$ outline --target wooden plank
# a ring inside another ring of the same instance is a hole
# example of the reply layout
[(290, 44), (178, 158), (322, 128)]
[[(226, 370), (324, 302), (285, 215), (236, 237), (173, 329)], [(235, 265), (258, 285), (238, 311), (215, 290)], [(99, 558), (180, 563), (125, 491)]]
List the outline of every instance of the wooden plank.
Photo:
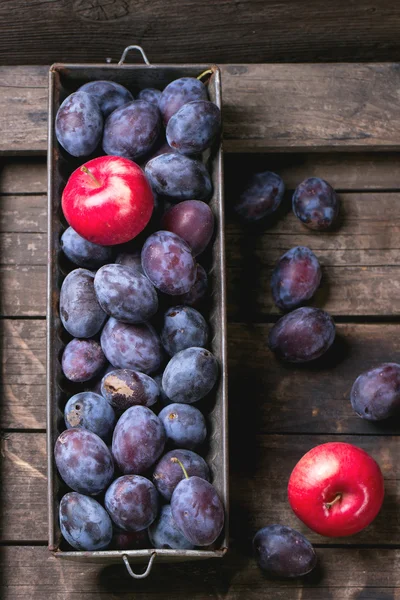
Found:
[[(311, 448), (329, 440), (328, 435), (259, 435), (253, 413), (252, 426), (246, 429), (244, 422), (239, 428), (239, 422), (231, 428), (231, 439), (240, 440), (240, 444), (231, 444), (230, 451), (231, 467), (231, 535), (238, 545), (244, 544), (249, 534), (268, 523), (284, 523), (301, 531), (314, 543), (337, 544), (337, 539), (324, 538), (310, 531), (294, 516), (287, 501), (287, 484), (291, 471), (299, 459)], [(45, 434), (41, 433), (8, 433), (3, 443), (2, 455), (3, 461), (2, 497), (3, 509), (2, 539), (7, 541), (30, 540), (43, 540), (47, 513), (45, 472), (46, 466)], [(398, 545), (400, 534), (400, 522), (398, 516), (398, 507), (400, 500), (400, 464), (398, 458), (400, 450), (400, 436), (352, 436), (342, 435), (333, 439), (357, 445), (369, 452), (380, 464), (385, 480), (386, 495), (382, 510), (372, 525), (355, 536), (340, 539), (340, 544), (387, 544)]]
[(26, 195), (22, 196), (0, 195), (0, 232), (18, 233), (37, 232), (47, 233), (47, 221), (46, 198), (43, 196), (34, 196)]
[[(262, 324), (231, 323), (228, 329), (230, 384), (230, 400), (231, 428), (235, 431), (239, 425), (251, 429), (255, 413), (258, 433), (277, 433), (292, 432), (308, 434), (312, 433), (343, 434), (400, 434), (400, 422), (392, 419), (383, 423), (371, 423), (360, 418), (353, 412), (349, 400), (349, 395), (352, 384), (358, 374), (384, 361), (400, 362), (399, 326), (395, 324), (338, 324), (337, 330), (338, 335), (336, 345), (327, 358), (310, 365), (286, 365), (276, 360), (267, 348), (266, 342), (270, 326)], [(0, 352), (2, 357), (3, 373), (0, 388), (2, 407), (0, 422), (2, 428), (31, 429), (45, 429), (45, 321), (8, 320), (3, 318), (0, 322)], [(243, 414), (242, 403), (244, 398), (251, 398), (251, 412)]]
[[(227, 152), (305, 151), (360, 150), (396, 150), (400, 147), (398, 95), (400, 84), (400, 70), (397, 63), (373, 63), (369, 64), (254, 64), (221, 65), (222, 72), (224, 105), (224, 145)], [(0, 128), (2, 132), (0, 143), (0, 154), (44, 154), (46, 150), (47, 67), (0, 67), (1, 92), (0, 99)]]
[[(333, 61), (400, 60), (399, 40), (396, 34), (400, 26), (400, 9), (395, 0), (387, 0), (381, 3), (360, 3), (340, 0), (327, 7), (323, 0), (314, 0), (304, 6), (295, 0), (282, 2), (249, 0), (243, 3), (220, 2), (217, 12), (213, 3), (188, 0), (183, 4), (172, 0), (167, 6), (160, 0), (155, 0), (151, 5), (143, 4), (140, 9), (125, 0), (113, 0), (46, 2), (42, 0), (31, 0), (28, 15), (18, 0), (9, 0), (0, 10), (0, 34), (3, 41), (0, 53), (0, 64), (44, 64), (54, 61), (78, 62), (84, 60), (89, 62), (104, 61), (107, 55), (118, 61), (124, 47), (132, 43), (141, 43), (152, 62), (244, 62)], [(203, 24), (213, 25), (207, 26), (199, 37), (199, 27)], [(134, 53), (130, 61), (139, 61)], [(173, 45), (167, 37), (174, 40)]]
[(47, 194), (47, 180), (46, 163), (44, 157), (18, 158), (14, 158), (10, 159), (2, 158), (0, 161), (0, 194)]
[(0, 413), (0, 428), (5, 429), (44, 429), (46, 425), (46, 413), (45, 409), (46, 399), (46, 370), (45, 363), (46, 341), (46, 321), (16, 320), (1, 319), (0, 324), (0, 353), (2, 368), (2, 373), (0, 383), (0, 396), (2, 400), (2, 407)]
[(134, 583), (123, 566), (106, 567), (102, 569), (89, 563), (76, 563), (55, 558), (44, 547), (14, 546), (0, 549), (3, 600), (25, 600), (28, 595), (31, 600), (41, 600), (46, 597), (56, 600), (108, 600), (113, 597), (123, 600), (131, 600), (133, 593), (135, 598), (146, 600), (187, 600), (201, 600), (205, 598), (233, 600), (300, 600), (398, 600), (400, 592), (399, 570), (400, 564), (400, 551), (383, 549), (323, 548), (318, 549), (319, 567), (310, 575), (301, 579), (281, 581), (266, 578), (260, 571), (251, 556), (241, 548), (232, 549), (222, 561), (206, 561), (166, 565), (154, 563), (154, 570), (147, 579), (139, 583)]
[[(381, 153), (337, 153), (245, 154), (225, 154), (225, 178), (228, 208), (232, 197), (244, 176), (253, 172), (267, 170), (277, 171), (284, 180), (287, 189), (292, 190), (304, 179), (311, 176), (319, 176), (330, 182), (337, 190), (358, 191), (381, 190), (399, 190), (399, 181), (400, 157), (398, 153), (383, 152)], [(39, 156), (28, 159), (13, 157), (0, 161), (0, 194), (47, 194), (47, 177), (45, 160)]]
[(7, 542), (12, 541), (22, 541), (26, 542), (47, 539), (47, 508), (46, 495), (47, 491), (46, 474), (47, 469), (45, 439), (44, 434), (30, 433), (4, 433), (1, 442), (1, 458), (2, 488), (1, 493), (2, 519), (0, 525), (0, 539)]

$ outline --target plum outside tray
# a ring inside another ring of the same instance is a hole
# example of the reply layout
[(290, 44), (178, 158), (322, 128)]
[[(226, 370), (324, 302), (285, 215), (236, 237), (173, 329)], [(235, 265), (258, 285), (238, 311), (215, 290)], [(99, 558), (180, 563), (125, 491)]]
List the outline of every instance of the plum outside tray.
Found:
[(68, 271), (64, 267), (59, 238), (66, 226), (61, 209), (61, 195), (69, 174), (88, 159), (68, 160), (60, 150), (54, 131), (55, 115), (60, 104), (66, 96), (88, 81), (103, 79), (114, 81), (126, 86), (135, 94), (141, 89), (148, 87), (162, 88), (174, 79), (184, 76), (196, 77), (208, 69), (212, 71), (207, 83), (210, 99), (221, 108), (221, 75), (217, 66), (201, 65), (150, 65), (141, 48), (135, 47), (141, 52), (146, 64), (123, 64), (126, 52), (119, 64), (55, 64), (50, 69), (49, 78), (48, 165), (48, 274), (47, 307), (47, 428), (49, 548), (55, 556), (73, 560), (89, 561), (104, 564), (124, 561), (131, 575), (135, 576), (128, 563), (148, 563), (146, 572), (138, 577), (146, 576), (150, 571), (153, 562), (172, 562), (222, 557), (228, 549), (228, 471), (226, 305), (224, 239), (223, 172), (222, 149), (220, 144), (209, 154), (208, 163), (213, 184), (213, 194), (209, 204), (213, 211), (216, 221), (216, 229), (210, 253), (209, 284), (210, 307), (209, 316), (211, 331), (209, 348), (217, 357), (220, 367), (219, 383), (213, 393), (214, 401), (206, 416), (208, 424), (208, 451), (204, 457), (210, 468), (211, 478), (224, 504), (226, 517), (224, 530), (212, 549), (186, 550), (147, 549), (141, 550), (66, 551), (62, 549), (63, 544), (58, 521), (58, 509), (60, 499), (66, 490), (58, 475), (54, 460), (53, 452), (55, 441), (63, 428), (63, 408), (68, 396), (75, 392), (67, 389), (61, 371), (60, 358), (67, 339), (59, 317), (59, 295), (62, 282)]

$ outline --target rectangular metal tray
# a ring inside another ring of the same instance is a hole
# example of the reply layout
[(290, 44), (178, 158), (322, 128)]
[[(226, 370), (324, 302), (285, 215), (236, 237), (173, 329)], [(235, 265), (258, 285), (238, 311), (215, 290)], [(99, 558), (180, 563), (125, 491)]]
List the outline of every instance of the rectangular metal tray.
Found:
[(61, 212), (61, 195), (68, 176), (77, 165), (72, 167), (61, 154), (54, 132), (54, 122), (57, 109), (64, 98), (84, 83), (92, 80), (107, 79), (123, 84), (135, 94), (140, 89), (148, 87), (162, 88), (174, 79), (184, 76), (197, 76), (208, 69), (213, 70), (208, 85), (210, 99), (221, 108), (221, 76), (218, 67), (206, 65), (94, 64), (55, 64), (50, 68), (49, 77), (48, 168), (48, 283), (47, 306), (47, 428), (48, 484), (49, 549), (57, 556), (69, 559), (92, 561), (104, 564), (121, 561), (123, 556), (131, 562), (147, 562), (154, 554), (157, 562), (170, 562), (222, 557), (228, 548), (228, 451), (227, 396), (227, 346), (223, 187), (223, 165), (221, 145), (213, 151), (208, 160), (214, 189), (210, 204), (216, 220), (216, 232), (211, 251), (211, 266), (208, 272), (209, 278), (210, 310), (208, 315), (211, 328), (210, 350), (218, 357), (220, 368), (220, 378), (215, 394), (215, 402), (207, 415), (209, 439), (208, 452), (205, 458), (210, 468), (211, 480), (216, 487), (225, 506), (226, 516), (224, 532), (214, 550), (157, 550), (153, 549), (120, 551), (108, 550), (91, 552), (63, 551), (60, 546), (62, 540), (58, 520), (58, 508), (61, 495), (60, 484), (53, 455), (55, 441), (63, 428), (63, 409), (69, 393), (61, 385), (62, 377), (60, 359), (66, 340), (59, 316), (59, 295), (62, 282), (67, 272), (62, 267), (60, 243), (60, 237), (66, 226)]

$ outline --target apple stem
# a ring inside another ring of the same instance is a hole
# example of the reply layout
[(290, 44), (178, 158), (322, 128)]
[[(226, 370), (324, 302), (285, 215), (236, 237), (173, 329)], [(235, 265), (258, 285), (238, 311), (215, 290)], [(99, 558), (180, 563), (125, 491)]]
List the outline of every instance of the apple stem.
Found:
[(94, 183), (95, 183), (97, 187), (101, 187), (102, 184), (99, 181), (89, 169), (85, 166), (81, 166), (81, 171), (90, 176)]
[(212, 69), (208, 69), (202, 73), (198, 76), (197, 77), (198, 80), (200, 80), (204, 77), (209, 74), (212, 75), (213, 73)]
[(183, 471), (184, 475), (186, 479), (189, 479), (189, 477), (185, 468), (181, 461), (177, 458), (172, 456), (171, 461), (179, 464)]
[(330, 502), (325, 503), (325, 506), (329, 509), (341, 499), (342, 495), (341, 493), (338, 493), (332, 501)]

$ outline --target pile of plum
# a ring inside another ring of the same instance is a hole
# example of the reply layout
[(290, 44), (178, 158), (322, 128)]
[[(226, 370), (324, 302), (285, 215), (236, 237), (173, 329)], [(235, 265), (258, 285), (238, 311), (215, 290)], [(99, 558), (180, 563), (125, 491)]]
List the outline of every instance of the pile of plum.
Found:
[(207, 421), (194, 402), (206, 409), (210, 406), (210, 395), (218, 380), (219, 364), (207, 347), (211, 335), (203, 313), (207, 304), (207, 272), (196, 260), (208, 247), (214, 232), (214, 214), (206, 202), (213, 192), (210, 176), (200, 154), (211, 146), (220, 130), (220, 110), (208, 98), (206, 85), (196, 78), (181, 78), (169, 84), (164, 90), (142, 89), (136, 101), (123, 86), (106, 80), (87, 83), (63, 101), (56, 118), (56, 133), (58, 141), (71, 156), (86, 158), (101, 147), (106, 154), (142, 162), (159, 208), (143, 233), (129, 244), (102, 246), (82, 237), (71, 226), (62, 233), (61, 246), (70, 270), (61, 286), (59, 308), (61, 323), (70, 336), (61, 358), (62, 371), (75, 393), (68, 398), (64, 410), (65, 430), (58, 436), (54, 451), (56, 466), (63, 481), (70, 489), (61, 499), (59, 513), (62, 536), (76, 550), (159, 548), (186, 549), (212, 546), (224, 529), (224, 507), (210, 479), (210, 469), (201, 455), (207, 451)]

